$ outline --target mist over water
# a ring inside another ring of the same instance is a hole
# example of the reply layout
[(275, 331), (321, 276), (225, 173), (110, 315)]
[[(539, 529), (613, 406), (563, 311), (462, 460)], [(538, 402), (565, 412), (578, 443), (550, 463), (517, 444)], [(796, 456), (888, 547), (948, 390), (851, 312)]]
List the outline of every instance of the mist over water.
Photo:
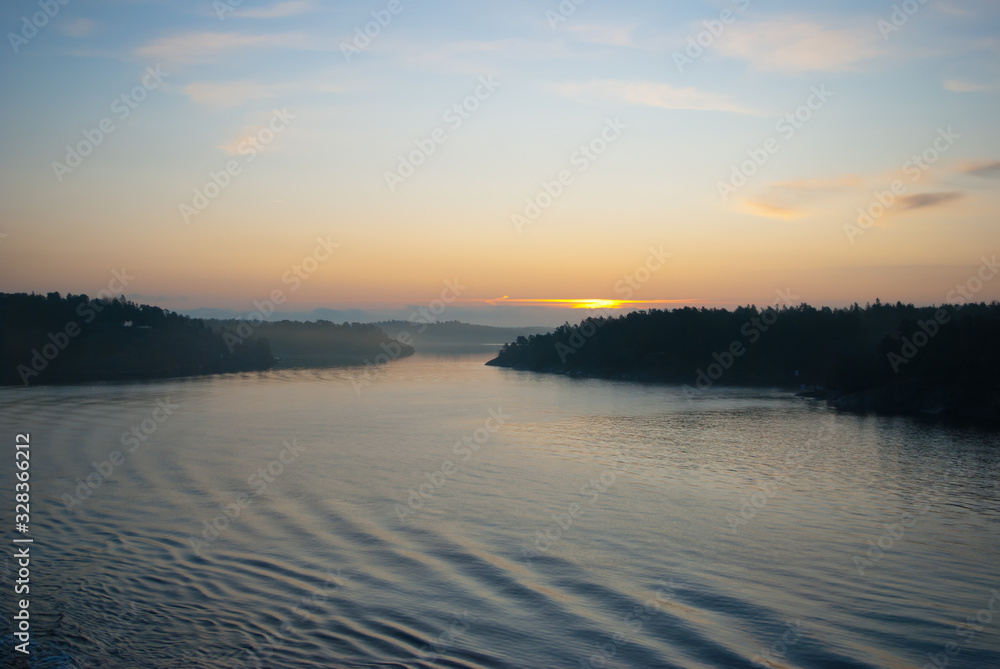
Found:
[[(922, 667), (944, 656), (948, 667), (1000, 667), (1000, 436), (971, 428), (924, 425), (911, 420), (845, 415), (775, 390), (721, 389), (687, 399), (678, 387), (578, 379), (485, 367), (488, 354), (418, 355), (385, 366), (356, 392), (360, 368), (295, 369), (143, 383), (0, 389), (3, 434), (31, 431), (33, 663), (41, 667), (643, 667)], [(13, 493), (13, 457), (0, 459), (4, 491)], [(7, 596), (3, 658), (12, 657)], [(16, 569), (6, 558), (4, 583)]]

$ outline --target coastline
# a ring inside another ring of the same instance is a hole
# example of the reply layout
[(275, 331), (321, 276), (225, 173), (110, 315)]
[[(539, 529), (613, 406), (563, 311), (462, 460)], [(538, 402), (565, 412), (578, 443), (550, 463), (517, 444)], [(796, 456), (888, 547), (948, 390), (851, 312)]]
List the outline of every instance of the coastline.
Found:
[[(983, 427), (1000, 428), (1000, 390), (991, 394), (970, 396), (971, 392), (960, 387), (935, 385), (913, 380), (901, 381), (886, 385), (850, 392), (841, 392), (823, 389), (802, 391), (786, 383), (774, 380), (745, 380), (741, 382), (715, 383), (718, 387), (747, 388), (778, 388), (802, 399), (820, 401), (835, 409), (859, 415), (904, 416), (927, 421), (972, 424)], [(496, 357), (484, 365), (519, 371), (559, 375), (575, 378), (584, 378), (693, 387), (689, 384), (690, 379), (679, 379), (641, 370), (612, 372), (576, 369), (536, 368), (503, 364)]]

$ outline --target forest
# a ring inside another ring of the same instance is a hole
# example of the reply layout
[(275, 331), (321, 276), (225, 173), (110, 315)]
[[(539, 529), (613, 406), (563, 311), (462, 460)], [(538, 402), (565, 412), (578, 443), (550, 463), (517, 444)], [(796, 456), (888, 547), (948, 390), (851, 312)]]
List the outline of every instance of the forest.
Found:
[(752, 305), (731, 310), (686, 307), (681, 309), (640, 311), (616, 317), (587, 318), (577, 325), (564, 324), (551, 333), (522, 337), (504, 345), (490, 365), (526, 370), (584, 376), (684, 384), (686, 393), (705, 392), (718, 385), (772, 386), (797, 390), (850, 410), (961, 417), (995, 421), (1000, 414), (1000, 303), (927, 306), (876, 304), (839, 308), (800, 306), (759, 309)]
[(53, 292), (46, 295), (0, 293), (0, 383), (25, 385), (89, 381), (157, 378), (264, 369), (272, 365), (273, 359), (266, 341), (250, 342), (244, 346), (230, 348), (219, 334), (200, 321), (154, 306), (137, 304), (122, 297), (110, 299), (92, 299), (85, 295), (66, 295)]
[(137, 304), (124, 298), (92, 299), (86, 295), (65, 295), (53, 292), (46, 295), (0, 293), (0, 384), (19, 385), (158, 378), (263, 370), (278, 364), (321, 364), (369, 361), (385, 362), (414, 353), (412, 347), (389, 338), (379, 327), (363, 324), (304, 323), (288, 321), (274, 322), (196, 319), (154, 306)]

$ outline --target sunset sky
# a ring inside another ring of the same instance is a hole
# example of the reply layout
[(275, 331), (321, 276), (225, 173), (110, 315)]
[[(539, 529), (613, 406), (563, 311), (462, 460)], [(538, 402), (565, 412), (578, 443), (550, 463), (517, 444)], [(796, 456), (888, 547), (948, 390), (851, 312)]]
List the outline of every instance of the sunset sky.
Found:
[[(446, 318), (527, 326), (579, 319), (580, 307), (771, 304), (780, 288), (814, 305), (875, 301), (938, 303), (1000, 251), (1000, 6), (994, 0), (939, 2), (718, 2), (463, 2), (384, 0), (374, 2), (95, 0), (16, 2), (2, 7), (0, 291), (97, 293), (125, 269), (129, 298), (181, 311), (210, 307), (244, 312), (279, 290), (285, 312), (325, 308), (402, 316), (447, 295)], [(976, 299), (1000, 299), (1000, 282), (986, 283)], [(859, 207), (873, 216), (858, 227)]]

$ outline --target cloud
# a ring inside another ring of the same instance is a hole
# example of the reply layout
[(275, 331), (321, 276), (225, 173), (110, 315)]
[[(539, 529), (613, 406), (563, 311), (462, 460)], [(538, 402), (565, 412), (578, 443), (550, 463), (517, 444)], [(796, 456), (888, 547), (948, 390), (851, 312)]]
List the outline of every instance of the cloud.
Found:
[(316, 5), (312, 2), (307, 0), (291, 0), (283, 2), (279, 2), (271, 6), (254, 9), (241, 10), (233, 13), (233, 16), (251, 18), (279, 18), (291, 16), (314, 11)]
[(866, 182), (863, 178), (853, 174), (834, 177), (799, 180), (774, 183), (768, 186), (759, 194), (741, 201), (739, 208), (745, 212), (753, 215), (784, 220), (791, 220), (804, 217), (810, 214), (808, 206), (813, 202), (834, 194), (863, 187)]
[(881, 54), (883, 48), (876, 42), (877, 32), (873, 30), (864, 30), (857, 26), (849, 28), (835, 28), (791, 18), (777, 20), (736, 23), (728, 27), (718, 40), (714, 48), (721, 56), (746, 59), (754, 69), (794, 74), (815, 71), (847, 71), (859, 69), (859, 63)]
[(901, 196), (895, 205), (891, 208), (891, 213), (898, 214), (916, 209), (928, 208), (943, 205), (957, 200), (964, 197), (964, 193), (953, 191), (951, 192), (929, 193), (924, 193), (905, 196)]
[(978, 84), (960, 80), (950, 79), (943, 82), (943, 87), (947, 90), (961, 93), (985, 91), (994, 88), (992, 85)]
[(84, 18), (70, 18), (57, 23), (57, 30), (63, 34), (72, 37), (82, 37), (91, 33), (96, 29), (98, 25), (95, 21)]
[(800, 218), (806, 215), (805, 211), (792, 206), (770, 201), (765, 198), (750, 198), (741, 202), (739, 208), (746, 213), (757, 216), (785, 220), (792, 220)]
[(994, 161), (992, 162), (978, 163), (970, 165), (961, 170), (964, 173), (986, 178), (1000, 178), (1000, 161)]
[(300, 34), (263, 34), (259, 35), (238, 33), (194, 32), (156, 39), (138, 48), (135, 53), (139, 57), (156, 61), (191, 63), (201, 62), (212, 56), (229, 51), (250, 48), (270, 47), (277, 48), (306, 48), (307, 38)]
[(609, 80), (603, 80), (584, 83), (569, 83), (560, 85), (557, 89), (560, 94), (574, 100), (591, 102), (596, 101), (619, 102), (665, 109), (686, 110), (710, 110), (749, 114), (756, 113), (728, 100), (725, 96), (698, 90), (692, 87), (677, 88), (670, 85), (652, 82)]

